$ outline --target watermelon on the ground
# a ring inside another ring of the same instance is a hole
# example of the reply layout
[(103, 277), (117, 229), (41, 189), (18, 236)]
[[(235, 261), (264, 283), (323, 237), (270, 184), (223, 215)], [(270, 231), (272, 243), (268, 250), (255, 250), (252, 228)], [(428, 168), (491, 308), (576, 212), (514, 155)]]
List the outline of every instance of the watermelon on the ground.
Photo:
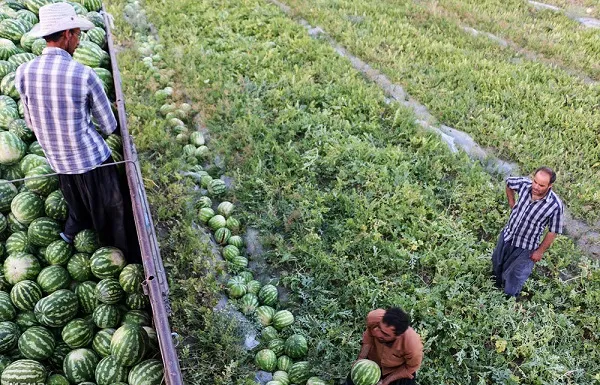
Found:
[(272, 320), (272, 324), (277, 330), (281, 330), (286, 327), (294, 323), (294, 317), (292, 313), (287, 310), (280, 310), (274, 315)]
[(278, 290), (274, 285), (268, 284), (261, 288), (258, 294), (258, 298), (260, 302), (264, 305), (270, 306), (274, 306), (277, 302), (278, 296)]
[(74, 250), (72, 245), (61, 239), (53, 242), (47, 246), (45, 253), (45, 258), (47, 262), (51, 265), (66, 265), (71, 257)]
[(18, 221), (24, 224), (30, 224), (35, 219), (44, 216), (44, 202), (39, 195), (29, 191), (24, 192), (21, 192), (14, 197), (11, 204), (11, 211), (15, 216)]
[(298, 359), (303, 358), (306, 354), (308, 350), (308, 346), (306, 338), (302, 335), (298, 334), (294, 334), (288, 338), (285, 342), (285, 354), (293, 359)]
[(288, 372), (291, 367), (293, 360), (289, 357), (285, 355), (283, 355), (278, 358), (277, 367), (278, 370)]
[(303, 385), (306, 384), (307, 380), (312, 376), (310, 364), (305, 361), (301, 361), (292, 364), (290, 368), (288, 373), (291, 383), (299, 385)]
[(257, 366), (262, 370), (269, 372), (275, 371), (277, 364), (277, 356), (272, 350), (268, 349), (262, 349), (256, 354), (255, 358), (255, 362)]

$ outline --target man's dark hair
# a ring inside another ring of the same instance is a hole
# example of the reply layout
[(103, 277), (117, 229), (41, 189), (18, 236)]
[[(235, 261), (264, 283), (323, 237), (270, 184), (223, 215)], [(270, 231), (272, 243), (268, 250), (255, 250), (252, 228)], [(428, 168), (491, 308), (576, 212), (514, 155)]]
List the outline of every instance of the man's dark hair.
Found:
[(555, 182), (556, 178), (556, 173), (550, 168), (546, 166), (542, 166), (544, 167), (540, 167), (534, 171), (534, 176), (537, 175), (538, 172), (543, 172), (549, 175), (550, 177), (550, 184), (552, 184)]
[[(44, 35), (44, 39), (47, 41), (45, 42), (56, 42), (60, 40), (65, 30), (61, 31), (59, 31), (49, 35), (45, 36)], [(69, 31), (74, 32), (74, 28)]]
[(407, 330), (410, 325), (411, 321), (409, 315), (401, 309), (397, 307), (392, 307), (387, 309), (383, 317), (382, 321), (389, 326), (393, 326), (395, 330), (395, 335), (398, 336), (402, 334)]

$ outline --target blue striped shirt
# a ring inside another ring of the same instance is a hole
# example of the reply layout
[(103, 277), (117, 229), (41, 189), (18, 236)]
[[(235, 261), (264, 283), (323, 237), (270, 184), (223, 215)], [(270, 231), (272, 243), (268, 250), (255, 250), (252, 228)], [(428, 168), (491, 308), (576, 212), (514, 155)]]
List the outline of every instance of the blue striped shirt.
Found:
[(550, 232), (562, 234), (564, 223), (564, 210), (562, 202), (556, 194), (550, 189), (545, 197), (536, 201), (532, 200), (532, 182), (528, 178), (522, 177), (509, 177), (506, 182), (508, 187), (512, 190), (518, 193), (518, 198), (511, 212), (508, 223), (504, 229), (504, 240), (511, 243), (513, 246), (525, 249), (532, 250), (536, 249), (539, 245), (541, 236), (547, 225)]
[(57, 173), (68, 174), (80, 174), (90, 170), (103, 163), (110, 155), (110, 150), (103, 138), (96, 130), (91, 118), (94, 118), (102, 132), (108, 135), (114, 131), (117, 123), (100, 79), (92, 69), (75, 61), (67, 51), (54, 47), (46, 47), (40, 57), (22, 65), (16, 70), (15, 85), (23, 103), (25, 119), (28, 125), (34, 132), (51, 166)]

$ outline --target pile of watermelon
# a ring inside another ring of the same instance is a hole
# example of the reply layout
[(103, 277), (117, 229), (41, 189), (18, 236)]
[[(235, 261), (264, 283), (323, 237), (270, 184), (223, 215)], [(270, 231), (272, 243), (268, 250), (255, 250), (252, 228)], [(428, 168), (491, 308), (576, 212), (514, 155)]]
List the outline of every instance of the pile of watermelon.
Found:
[[(28, 33), (37, 22), (39, 7), (57, 0), (3, 0), (0, 4), (0, 164), (0, 261), (2, 265), (0, 276), (0, 384), (38, 384), (157, 385), (163, 383), (164, 368), (158, 351), (158, 340), (152, 325), (148, 297), (142, 292), (143, 266), (136, 264), (127, 264), (123, 252), (113, 247), (101, 247), (93, 231), (85, 230), (76, 235), (73, 245), (65, 242), (59, 236), (68, 214), (66, 202), (58, 188), (58, 181), (33, 133), (23, 119), (23, 109), (14, 85), (14, 76), (17, 67), (41, 54), (46, 44), (44, 39), (31, 38)], [(100, 0), (70, 1), (77, 13), (89, 19), (96, 27), (82, 34), (80, 44), (74, 54), (74, 59), (93, 68), (102, 81), (108, 95), (114, 100), (113, 84), (106, 47), (106, 35)], [(119, 135), (108, 135), (105, 139), (116, 161), (122, 160), (122, 143)]]

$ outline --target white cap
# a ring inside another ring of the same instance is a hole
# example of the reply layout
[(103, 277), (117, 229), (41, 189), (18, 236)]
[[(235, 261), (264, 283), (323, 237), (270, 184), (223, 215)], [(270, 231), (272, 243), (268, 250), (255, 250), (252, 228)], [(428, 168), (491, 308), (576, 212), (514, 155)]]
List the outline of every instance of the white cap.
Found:
[(78, 28), (82, 30), (88, 30), (94, 28), (94, 24), (90, 21), (76, 14), (75, 9), (69, 3), (54, 3), (43, 6), (39, 10), (39, 15), (40, 23), (36, 24), (30, 32), (29, 34), (34, 37), (44, 37), (60, 31), (68, 30)]

